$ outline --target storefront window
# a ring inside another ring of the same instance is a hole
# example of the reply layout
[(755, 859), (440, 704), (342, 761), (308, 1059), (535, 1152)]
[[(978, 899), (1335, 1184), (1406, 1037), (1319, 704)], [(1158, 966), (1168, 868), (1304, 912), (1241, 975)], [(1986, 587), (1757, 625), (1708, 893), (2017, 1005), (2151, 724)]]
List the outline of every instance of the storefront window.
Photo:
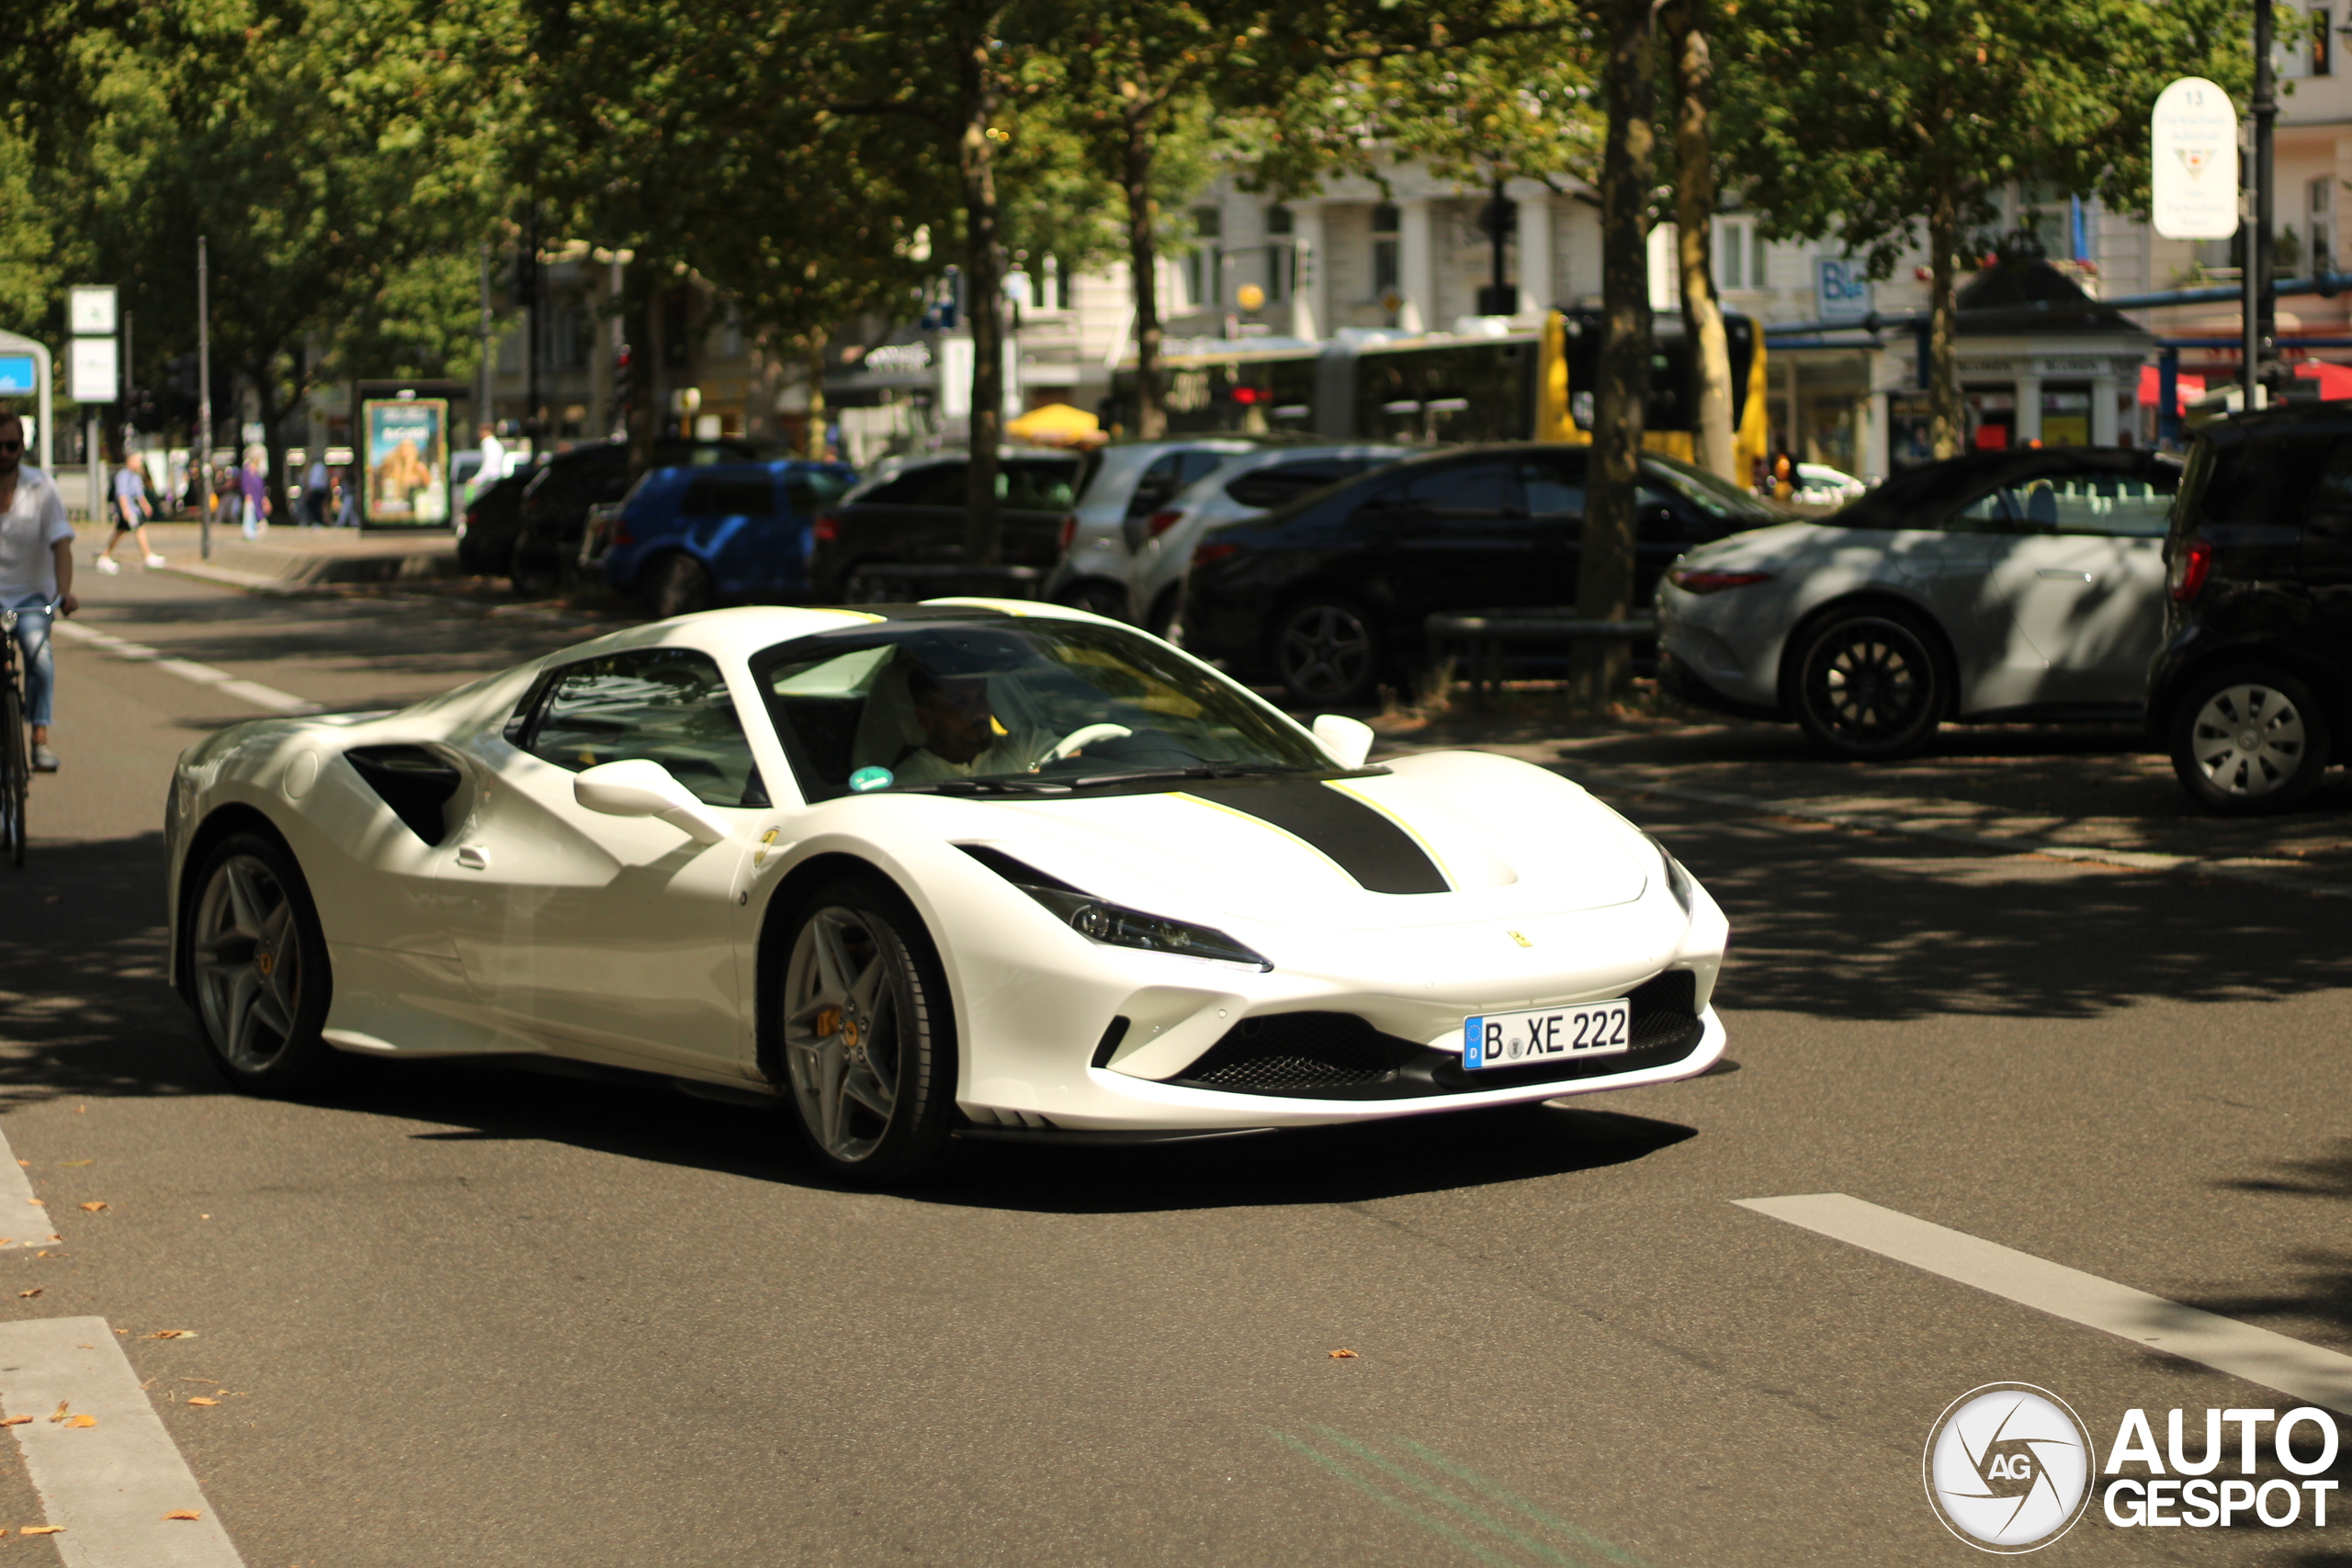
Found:
[(2006, 450), (2016, 445), (2015, 399), (2013, 392), (1970, 389), (1964, 393), (1968, 428), (1968, 445), (1971, 450), (1984, 451)]
[(2044, 446), (2090, 446), (2091, 440), (2091, 390), (2086, 387), (2050, 386), (2043, 389), (2041, 395), (2041, 434)]

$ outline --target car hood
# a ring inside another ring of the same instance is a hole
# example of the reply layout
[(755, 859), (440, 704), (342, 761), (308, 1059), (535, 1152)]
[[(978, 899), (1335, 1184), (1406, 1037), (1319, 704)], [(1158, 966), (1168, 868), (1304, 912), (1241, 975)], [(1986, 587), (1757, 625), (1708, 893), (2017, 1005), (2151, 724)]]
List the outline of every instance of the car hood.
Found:
[(1736, 534), (1693, 547), (1681, 559), (1680, 565), (1718, 570), (1759, 568), (1821, 547), (1841, 532), (1811, 521), (1796, 521)]
[(1182, 790), (1067, 800), (974, 803), (974, 834), (957, 841), (986, 844), (1098, 897), (1177, 917), (1222, 915), (1259, 924), (1373, 930), (1590, 910), (1639, 899), (1660, 862), (1636, 829), (1566, 779), (1512, 759), (1476, 752), (1434, 752), (1394, 761), (1387, 774), (1328, 780), (1213, 780)]

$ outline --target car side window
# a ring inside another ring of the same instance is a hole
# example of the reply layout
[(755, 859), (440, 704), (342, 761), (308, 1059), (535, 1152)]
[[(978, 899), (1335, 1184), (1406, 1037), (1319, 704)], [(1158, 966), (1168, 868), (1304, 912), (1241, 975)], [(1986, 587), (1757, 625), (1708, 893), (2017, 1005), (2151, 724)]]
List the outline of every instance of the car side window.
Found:
[(1539, 518), (1581, 518), (1587, 502), (1581, 475), (1571, 476), (1550, 463), (1529, 463), (1521, 467), (1520, 479), (1529, 513)]
[(795, 515), (807, 518), (841, 497), (850, 487), (851, 479), (840, 472), (825, 469), (795, 471), (786, 480), (786, 491), (790, 509)]
[(701, 800), (714, 806), (752, 807), (769, 804), (739, 714), (717, 663), (707, 655), (688, 649), (656, 648), (629, 650), (578, 662), (553, 672), (520, 744), (536, 758), (572, 772), (617, 761), (650, 760), (660, 763)]
[(1006, 465), (999, 476), (998, 494), (1009, 509), (1034, 511), (1064, 511), (1073, 504), (1075, 470), (1070, 465), (1016, 462)]
[(1408, 487), (1410, 503), (1433, 518), (1468, 520), (1498, 516), (1519, 508), (1520, 501), (1518, 479), (1511, 467), (1498, 463), (1472, 463), (1447, 468), (1415, 478)]
[(960, 462), (930, 465), (911, 470), (886, 482), (861, 498), (863, 503), (908, 506), (960, 506), (966, 503), (966, 466)]
[(1142, 517), (1157, 510), (1183, 486), (1182, 477), (1183, 452), (1170, 452), (1161, 455), (1148, 465), (1139, 477), (1125, 511), (1127, 518)]
[(2001, 487), (1960, 510), (1947, 525), (1947, 531), (2006, 535), (2072, 535), (2156, 538), (2165, 536), (2177, 478), (2159, 468), (2144, 474), (2086, 471), (2046, 474)]
[(2004, 535), (2022, 532), (2013, 487), (1998, 487), (1954, 512), (1940, 525), (1940, 532), (1983, 535)]
[(749, 476), (717, 474), (698, 475), (688, 483), (681, 506), (682, 513), (692, 516), (775, 516), (777, 502), (773, 479), (765, 473)]
[(1274, 465), (1238, 476), (1225, 487), (1226, 494), (1239, 505), (1270, 510), (1310, 492), (1355, 476), (1379, 460), (1368, 458), (1329, 458)]

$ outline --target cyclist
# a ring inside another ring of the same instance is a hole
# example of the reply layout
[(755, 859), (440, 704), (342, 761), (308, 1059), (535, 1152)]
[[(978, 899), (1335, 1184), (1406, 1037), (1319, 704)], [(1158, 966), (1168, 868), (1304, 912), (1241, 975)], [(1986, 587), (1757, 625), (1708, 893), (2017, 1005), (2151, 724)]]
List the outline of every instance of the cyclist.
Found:
[(17, 610), (16, 632), (26, 667), (28, 716), (31, 730), (30, 760), (35, 772), (54, 773), (59, 761), (48, 745), (55, 671), (50, 647), (51, 606), (68, 615), (79, 606), (72, 590), (74, 531), (68, 523), (61, 495), (49, 475), (24, 462), (24, 427), (19, 414), (0, 411), (0, 609)]

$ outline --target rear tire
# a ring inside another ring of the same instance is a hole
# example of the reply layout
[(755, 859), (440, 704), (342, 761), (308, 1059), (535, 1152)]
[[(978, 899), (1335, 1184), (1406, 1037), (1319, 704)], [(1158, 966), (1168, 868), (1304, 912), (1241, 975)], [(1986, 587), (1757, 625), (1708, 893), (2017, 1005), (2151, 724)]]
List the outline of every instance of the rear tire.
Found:
[(1938, 652), (1936, 633), (1917, 617), (1895, 609), (1871, 607), (1838, 614), (1806, 634), (1795, 670), (1793, 705), (1799, 725), (1819, 747), (1850, 760), (1890, 760), (1915, 754), (1933, 738), (1951, 699), (1946, 668)]
[(665, 619), (710, 609), (717, 601), (716, 586), (707, 568), (695, 558), (680, 551), (660, 557), (647, 576), (646, 604), (652, 618)]
[(326, 946), (310, 891), (291, 853), (274, 838), (248, 831), (232, 835), (213, 848), (197, 872), (182, 934), (181, 969), (189, 978), (198, 1034), (215, 1067), (231, 1085), (249, 1094), (277, 1096), (312, 1088), (329, 1077), (340, 1058), (321, 1034), (330, 1004), (332, 982)]
[(868, 1185), (910, 1180), (937, 1164), (954, 1121), (957, 1058), (944, 969), (916, 912), (896, 890), (877, 878), (856, 875), (820, 886), (803, 902), (776, 966), (775, 1026), (786, 1104), (812, 1156), (836, 1177)]
[(2167, 747), (2177, 779), (2201, 807), (2222, 815), (2250, 816), (2285, 812), (2302, 803), (2322, 782), (2334, 743), (2328, 714), (2303, 681), (2273, 666), (2233, 665), (2200, 677), (2185, 689), (2173, 711)]
[(1275, 626), (1272, 646), (1273, 667), (1290, 700), (1295, 706), (1329, 709), (1369, 705), (1375, 697), (1385, 658), (1385, 643), (1368, 611), (1350, 599), (1324, 597), (1306, 600), (1285, 610)]
[(27, 810), (29, 762), (20, 694), (12, 686), (0, 693), (0, 727), (5, 727), (5, 735), (0, 735), (0, 852), (5, 852), (11, 865), (19, 869), (25, 864), (28, 840)]

